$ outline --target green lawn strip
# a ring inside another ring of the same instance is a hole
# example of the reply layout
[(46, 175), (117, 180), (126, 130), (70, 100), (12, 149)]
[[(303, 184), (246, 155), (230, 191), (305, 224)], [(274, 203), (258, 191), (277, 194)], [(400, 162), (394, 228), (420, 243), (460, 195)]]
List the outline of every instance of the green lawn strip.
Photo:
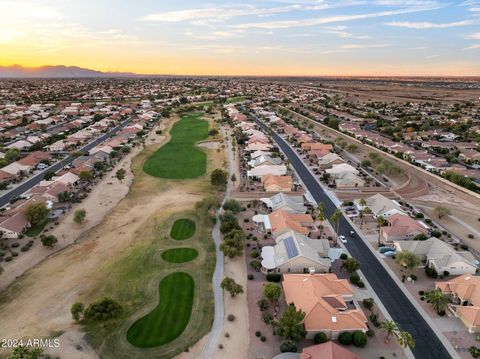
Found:
[(132, 345), (143, 348), (152, 348), (169, 342), (180, 336), (185, 329), (189, 321), (192, 310), (194, 291), (194, 280), (189, 274), (182, 272), (175, 272), (162, 279), (159, 285), (160, 298), (157, 307), (148, 314), (134, 323), (129, 329), (127, 333), (127, 339)]
[(171, 140), (152, 155), (144, 163), (143, 170), (150, 175), (156, 177), (170, 179), (182, 179), (195, 178), (204, 175), (206, 171), (206, 163), (207, 157), (206, 153), (195, 146), (195, 143), (208, 137), (208, 129), (209, 125), (207, 121), (201, 119), (201, 114), (195, 113), (185, 116), (173, 126), (170, 132)]
[(42, 232), (48, 221), (43, 222), (43, 223), (30, 227), (24, 234), (29, 237), (35, 237), (39, 235)]
[(198, 251), (192, 248), (175, 248), (164, 251), (161, 256), (163, 260), (173, 263), (183, 263), (191, 261), (198, 257)]
[(189, 238), (193, 236), (195, 232), (196, 228), (195, 222), (189, 219), (179, 219), (174, 222), (174, 223), (171, 230), (170, 235), (173, 239), (178, 240), (184, 240)]

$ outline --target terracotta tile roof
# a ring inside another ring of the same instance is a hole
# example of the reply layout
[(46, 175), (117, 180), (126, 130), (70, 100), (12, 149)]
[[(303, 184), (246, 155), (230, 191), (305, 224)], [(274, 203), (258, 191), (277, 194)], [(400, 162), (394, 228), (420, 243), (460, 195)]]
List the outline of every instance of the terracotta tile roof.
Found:
[(299, 359), (361, 359), (360, 357), (337, 344), (331, 341), (326, 343), (316, 345), (304, 348), (302, 352), (299, 356)]
[(308, 235), (309, 231), (308, 226), (313, 225), (314, 219), (308, 214), (297, 214), (289, 213), (285, 211), (280, 209), (280, 210), (275, 211), (268, 215), (271, 226), (272, 234), (278, 231), (287, 230), (293, 230), (301, 234)]
[(367, 320), (364, 313), (358, 309), (348, 309), (344, 297), (351, 297), (353, 292), (347, 280), (345, 279), (338, 279), (336, 274), (284, 274), (283, 287), (287, 304), (293, 303), (296, 308), (305, 312), (304, 324), (307, 331), (312, 331), (333, 330), (337, 331), (348, 330), (367, 330)]

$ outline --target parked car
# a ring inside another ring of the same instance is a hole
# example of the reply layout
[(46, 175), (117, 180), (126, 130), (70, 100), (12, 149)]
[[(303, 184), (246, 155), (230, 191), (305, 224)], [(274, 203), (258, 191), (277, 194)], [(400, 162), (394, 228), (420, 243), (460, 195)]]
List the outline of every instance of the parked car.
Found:
[(354, 231), (350, 231), (349, 235), (351, 236), (349, 237), (353, 237), (352, 238), (356, 236), (355, 232)]
[(347, 240), (345, 236), (344, 235), (340, 235), (339, 238), (342, 243), (347, 243)]
[(391, 257), (395, 256), (396, 252), (395, 254), (395, 251), (388, 251), (383, 254), (387, 257)]
[(387, 247), (380, 247), (379, 250), (379, 252), (383, 254), (390, 251), (395, 251), (395, 248)]

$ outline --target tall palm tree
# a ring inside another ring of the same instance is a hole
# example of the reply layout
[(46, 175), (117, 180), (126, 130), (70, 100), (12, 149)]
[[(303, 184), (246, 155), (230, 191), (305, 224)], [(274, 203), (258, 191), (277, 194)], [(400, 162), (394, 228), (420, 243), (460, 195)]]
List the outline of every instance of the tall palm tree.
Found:
[(426, 299), (432, 306), (437, 312), (439, 314), (445, 311), (449, 302), (449, 300), (447, 296), (439, 289), (434, 289), (425, 295)]
[(382, 216), (378, 216), (377, 219), (378, 238), (378, 246), (380, 246), (381, 238), (381, 227), (385, 224), (385, 220)]
[(386, 334), (385, 341), (388, 344), (393, 336), (397, 334), (400, 330), (400, 328), (397, 323), (391, 320), (385, 320), (385, 321), (381, 323), (381, 327), (385, 333)]
[[(326, 211), (325, 206), (323, 202), (319, 202), (316, 211), (316, 220), (320, 221), (324, 221), (326, 218)], [(320, 227), (320, 239), (321, 237), (322, 230)]]
[(340, 220), (342, 216), (342, 213), (340, 209), (338, 209), (331, 215), (330, 220), (330, 221), (334, 223), (335, 227), (335, 233), (334, 240), (335, 238), (334, 244), (336, 245), (338, 240), (338, 236)]
[(410, 333), (406, 331), (401, 331), (396, 335), (397, 337), (397, 342), (399, 346), (403, 349), (402, 356), (403, 357), (404, 357), (405, 349), (408, 347), (414, 348), (415, 346), (415, 341)]

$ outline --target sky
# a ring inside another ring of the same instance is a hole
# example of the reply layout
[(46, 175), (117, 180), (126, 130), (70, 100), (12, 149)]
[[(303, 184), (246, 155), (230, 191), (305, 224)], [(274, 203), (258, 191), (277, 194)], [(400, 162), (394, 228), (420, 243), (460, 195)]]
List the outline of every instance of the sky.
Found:
[(127, 0), (0, 0), (0, 66), (18, 64), (30, 67), (46, 65), (71, 65), (106, 71), (128, 71), (145, 74), (240, 75), (310, 75), (314, 76), (335, 75), (355, 75), (480, 76), (480, 0), (243, 0), (239, 1)]

